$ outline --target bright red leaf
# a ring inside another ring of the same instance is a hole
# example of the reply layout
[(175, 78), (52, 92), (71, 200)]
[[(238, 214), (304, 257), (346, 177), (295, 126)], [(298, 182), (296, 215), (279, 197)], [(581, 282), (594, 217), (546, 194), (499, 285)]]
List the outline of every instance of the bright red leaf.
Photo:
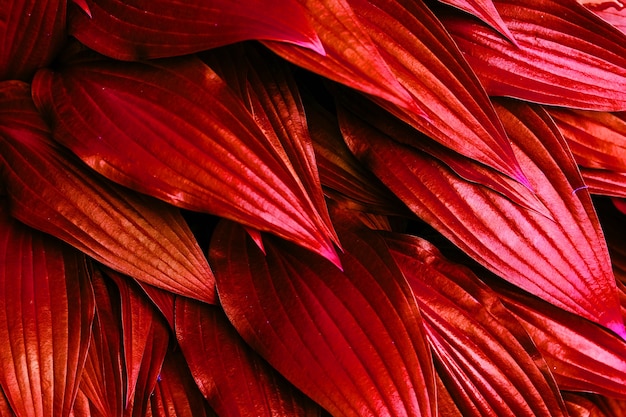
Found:
[(67, 67), (60, 72), (39, 71), (33, 83), (33, 93), (39, 109), (52, 118), (54, 137), (78, 155), (92, 168), (113, 180), (144, 193), (150, 194), (183, 208), (211, 213), (235, 220), (254, 229), (271, 232), (293, 241), (336, 261), (336, 254), (328, 229), (303, 186), (275, 149), (276, 144), (266, 137), (240, 99), (213, 70), (194, 56), (179, 59), (136, 63), (122, 63), (105, 60), (94, 60)]
[(274, 367), (297, 387), (335, 416), (435, 415), (434, 379), (430, 353), (425, 341), (419, 310), (409, 286), (380, 238), (367, 231), (339, 233), (345, 250), (341, 257), (344, 273), (317, 255), (275, 238), (265, 240), (266, 257), (247, 236), (243, 229), (233, 223), (221, 222), (216, 229), (210, 251), (210, 259), (216, 266), (220, 299), (229, 318), (243, 338)]
[(86, 358), (94, 312), (94, 296), (89, 282), (85, 256), (72, 248), (53, 238), (31, 229), (10, 218), (3, 198), (0, 208), (0, 341), (0, 383), (11, 407), (18, 416), (48, 417), (69, 416), (79, 385), (80, 378)]
[(71, 4), (69, 10), (69, 32), (89, 48), (114, 58), (124, 60), (139, 60), (184, 55), (250, 39), (272, 40), (292, 43), (309, 49), (323, 55), (324, 51), (303, 7), (295, 0), (283, 0), (279, 3), (257, 0), (236, 2), (221, 0), (206, 2), (181, 2), (170, 0), (143, 0), (128, 2), (117, 0), (84, 0), (82, 6)]
[(221, 416), (283, 416), (319, 416), (322, 409), (294, 388), (256, 353), (246, 345), (220, 309), (191, 300), (178, 297), (176, 301), (176, 336), (196, 383), (215, 411)]
[(552, 120), (541, 108), (518, 103), (503, 101), (498, 103), (497, 110), (511, 139), (517, 156), (539, 200), (550, 213), (550, 217), (524, 208), (483, 186), (462, 180), (446, 166), (429, 156), (409, 148), (396, 145), (379, 131), (353, 117), (343, 116), (342, 129), (353, 151), (419, 216), (484, 266), (516, 285), (554, 304), (595, 321), (625, 336), (610, 260), (602, 233), (589, 196), (571, 155)]
[(606, 111), (617, 111), (626, 109), (626, 36), (599, 18), (574, 0), (527, 0), (523, 4), (509, 0), (495, 0), (494, 3), (500, 15), (517, 42), (517, 47), (490, 28), (459, 15), (441, 14), (442, 21), (457, 43), (489, 94), (513, 97), (545, 104)]
[(187, 225), (177, 209), (146, 196), (139, 195), (95, 175), (72, 154), (51, 141), (49, 129), (33, 105), (27, 84), (9, 81), (0, 84), (0, 173), (6, 185), (12, 215), (27, 224), (62, 239), (99, 261), (114, 269), (156, 286), (214, 303), (214, 278), (205, 258)]
[(590, 193), (595, 194), (616, 197), (626, 198), (626, 172), (617, 172), (602, 170), (589, 169), (582, 167), (580, 170), (586, 186), (588, 187)]
[(49, 65), (65, 41), (66, 33), (66, 0), (9, 0), (0, 2), (0, 80), (6, 80), (17, 79), (25, 81), (29, 80), (37, 69)]
[(567, 416), (566, 409), (553, 377), (522, 326), (504, 307), (494, 292), (467, 269), (451, 263), (444, 258), (434, 246), (424, 240), (406, 235), (388, 234), (386, 240), (392, 253), (413, 289), (424, 318), (428, 336), (441, 377), (464, 416)]

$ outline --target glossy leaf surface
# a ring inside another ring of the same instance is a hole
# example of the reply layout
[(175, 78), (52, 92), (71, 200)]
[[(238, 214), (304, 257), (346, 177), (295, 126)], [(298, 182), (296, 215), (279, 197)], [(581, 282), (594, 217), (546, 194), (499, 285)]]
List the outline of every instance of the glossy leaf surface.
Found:
[(502, 34), (506, 38), (515, 43), (513, 36), (500, 16), (492, 0), (441, 0), (441, 2), (456, 7), (473, 15)]
[(12, 215), (29, 225), (58, 237), (112, 268), (138, 279), (171, 291), (199, 298), (207, 302), (214, 302), (214, 278), (205, 258), (178, 210), (154, 199), (136, 194), (96, 176), (73, 155), (51, 141), (48, 128), (32, 104), (28, 85), (18, 82), (5, 82), (0, 85), (0, 139), (2, 178), (6, 185)]
[[(266, 239), (266, 257), (237, 225), (226, 222), (219, 224), (211, 246), (210, 259), (216, 265), (220, 298), (227, 315), (244, 339), (290, 381), (334, 416), (364, 415), (435, 415), (434, 381), (430, 353), (426, 345), (419, 311), (413, 295), (382, 240), (365, 231), (339, 233), (346, 251), (340, 256), (345, 273), (316, 255), (277, 239)], [(279, 308), (267, 310), (270, 305)]]

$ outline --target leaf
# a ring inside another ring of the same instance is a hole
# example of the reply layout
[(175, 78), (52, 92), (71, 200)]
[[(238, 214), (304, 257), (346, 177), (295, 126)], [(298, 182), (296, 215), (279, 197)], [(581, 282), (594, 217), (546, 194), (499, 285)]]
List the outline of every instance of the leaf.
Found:
[(70, 66), (60, 72), (40, 71), (33, 82), (34, 97), (39, 109), (53, 119), (53, 136), (94, 169), (113, 180), (143, 193), (149, 194), (183, 208), (211, 213), (237, 221), (251, 228), (277, 234), (336, 261), (336, 254), (327, 226), (311, 202), (307, 191), (292, 173), (241, 101), (217, 74), (195, 56), (176, 59), (131, 64), (102, 60), (94, 60)]
[(468, 270), (447, 261), (433, 245), (419, 238), (397, 234), (386, 234), (386, 241), (394, 258), (405, 275), (415, 294), (422, 313), (439, 374), (463, 415), (534, 416), (566, 416), (567, 412), (557, 386), (548, 368), (522, 326), (505, 308), (492, 290)]
[(51, 141), (49, 130), (32, 103), (28, 84), (9, 81), (0, 84), (0, 159), (2, 180), (6, 185), (12, 215), (27, 224), (61, 239), (108, 266), (140, 280), (180, 294), (184, 294), (210, 302), (215, 302), (214, 278), (205, 258), (178, 210), (168, 205), (148, 197), (139, 195), (96, 176), (73, 155)]
[(160, 378), (158, 380), (154, 392), (150, 399), (151, 405), (151, 412), (153, 417), (210, 417), (217, 416), (209, 406), (196, 385), (185, 360), (180, 350), (176, 351), (170, 350), (166, 356), (161, 372)]
[(0, 9), (0, 37), (2, 44), (0, 51), (0, 80), (19, 80), (26, 81), (30, 79), (37, 69), (50, 64), (64, 43), (66, 35), (66, 1), (60, 0), (11, 0), (2, 2)]
[[(110, 57), (123, 60), (140, 60), (185, 55), (249, 39), (262, 39), (289, 42), (322, 54), (324, 51), (304, 9), (294, 0), (281, 1), (280, 5), (265, 1), (255, 0), (236, 3), (222, 0), (205, 3), (182, 3), (170, 0), (141, 0), (130, 3), (117, 0), (83, 0), (84, 6), (69, 4), (69, 32), (82, 43), (92, 49)], [(85, 14), (85, 8), (91, 12)]]
[(552, 371), (560, 388), (564, 390), (591, 392), (618, 398), (626, 399), (626, 342), (591, 322), (517, 291), (501, 287), (498, 291), (508, 309), (516, 315), (531, 337)]
[(85, 257), (74, 249), (51, 237), (26, 227), (9, 217), (6, 208), (6, 201), (2, 198), (0, 209), (0, 336), (0, 384), (12, 409), (18, 416), (69, 416), (76, 395), (88, 348), (92, 321), (94, 316), (94, 296), (88, 280)]
[(274, 415), (314, 416), (320, 414), (320, 408), (294, 388), (286, 381), (259, 356), (247, 346), (229, 322), (223, 312), (217, 308), (179, 297), (176, 301), (176, 336), (196, 383), (213, 408), (219, 416)]
[(399, 196), (411, 210), (481, 264), (508, 281), (560, 307), (601, 324), (621, 334), (625, 334), (606, 245), (588, 193), (584, 188), (574, 161), (556, 127), (547, 114), (540, 107), (500, 100), (496, 108), (512, 142), (517, 157), (539, 200), (551, 214), (551, 218), (519, 206), (487, 188), (463, 180), (438, 161), (425, 154), (409, 148), (396, 145), (379, 131), (354, 118), (341, 120), (345, 138), (351, 148), (395, 194)]
[(441, 2), (455, 7), (473, 15), (497, 31), (515, 45), (515, 39), (500, 16), (492, 0), (440, 0)]
[(607, 22), (621, 31), (621, 32), (626, 34), (626, 10), (623, 3), (615, 0), (611, 1), (612, 0), (605, 1), (596, 7), (594, 4), (587, 4), (590, 2), (584, 2), (579, 0), (579, 2), (584, 4), (597, 15)]
[(625, 198), (626, 198), (626, 172), (615, 172), (604, 170), (598, 170), (581, 168), (581, 173), (583, 177), (585, 184), (588, 188), (590, 193), (594, 194)]
[(569, 416), (572, 417), (607, 417), (607, 415), (603, 413), (594, 402), (584, 396), (572, 393), (564, 393), (564, 397), (568, 408)]
[[(331, 9), (333, 15), (318, 2), (310, 2), (309, 9), (315, 20), (316, 27), (327, 52), (326, 57), (313, 57), (310, 52), (287, 45), (269, 45), (275, 52), (294, 63), (365, 93), (384, 108), (447, 147), (455, 151), (494, 168), (523, 183), (525, 179), (513, 155), (509, 144), (484, 90), (443, 26), (423, 3), (414, 1), (378, 0), (371, 2), (363, 0), (351, 0), (341, 6), (342, 10)], [(387, 90), (372, 88), (370, 80), (384, 83)], [(392, 87), (394, 96), (387, 94)], [(340, 8), (337, 2), (333, 7)]]
[(430, 354), (425, 342), (420, 313), (411, 290), (389, 254), (383, 241), (365, 230), (357, 232), (340, 231), (340, 238), (345, 244), (341, 259), (345, 273), (320, 257), (286, 242), (270, 237), (265, 242), (266, 256), (247, 238), (243, 229), (232, 223), (221, 222), (215, 231), (210, 252), (210, 260), (216, 267), (220, 299), (227, 315), (241, 336), (276, 369), (295, 385), (334, 416), (435, 415), (435, 385)]
[(523, 4), (508, 0), (495, 0), (494, 4), (503, 20), (517, 42), (517, 47), (489, 28), (458, 15), (449, 14), (441, 15), (443, 23), (458, 45), (490, 95), (513, 97), (538, 103), (600, 111), (618, 111), (626, 109), (626, 37), (574, 0), (527, 0)]

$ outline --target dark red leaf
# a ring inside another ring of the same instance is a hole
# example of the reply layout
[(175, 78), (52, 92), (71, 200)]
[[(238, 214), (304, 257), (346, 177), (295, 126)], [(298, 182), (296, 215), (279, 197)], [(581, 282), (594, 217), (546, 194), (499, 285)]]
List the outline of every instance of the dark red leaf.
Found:
[(88, 278), (85, 256), (56, 239), (33, 230), (9, 218), (4, 198), (0, 207), (0, 338), (0, 383), (11, 407), (18, 416), (69, 416), (78, 388), (89, 344), (91, 326), (94, 315), (94, 297)]
[(0, 54), (0, 80), (8, 80), (13, 79), (26, 81), (30, 79), (37, 69), (49, 64), (65, 41), (66, 33), (66, 0), (8, 0), (0, 2), (0, 37), (1, 41)]
[(590, 193), (595, 194), (616, 197), (626, 198), (626, 172), (616, 172), (604, 170), (600, 170), (581, 168), (581, 173), (585, 183), (588, 188)]
[(494, 4), (503, 20), (517, 42), (516, 46), (488, 27), (459, 15), (442, 14), (442, 21), (457, 43), (489, 94), (514, 97), (539, 103), (593, 110), (617, 111), (626, 109), (626, 36), (596, 16), (574, 0), (527, 0), (523, 4), (509, 0), (495, 0)]
[(420, 313), (411, 290), (380, 237), (366, 230), (340, 233), (345, 252), (340, 255), (345, 273), (317, 255), (275, 238), (265, 240), (266, 257), (247, 237), (243, 229), (232, 223), (222, 222), (216, 228), (209, 257), (216, 265), (220, 299), (229, 318), (243, 338), (275, 368), (296, 386), (335, 416), (435, 415), (435, 385), (430, 353), (425, 341)]
[(447, 261), (434, 246), (424, 240), (406, 235), (388, 234), (386, 240), (392, 253), (413, 289), (420, 307), (441, 378), (464, 416), (483, 416), (488, 415), (507, 416), (566, 416), (567, 412), (557, 386), (548, 368), (522, 326), (505, 308), (492, 290), (467, 269)]
[(268, 416), (272, 415), (319, 416), (321, 409), (289, 384), (259, 356), (246, 345), (220, 309), (191, 300), (178, 297), (176, 301), (176, 333), (179, 343), (196, 383), (215, 411), (221, 416)]
[(38, 107), (52, 118), (54, 137), (68, 147), (95, 170), (120, 183), (187, 209), (208, 212), (232, 219), (254, 229), (271, 232), (293, 241), (336, 261), (337, 257), (328, 228), (313, 205), (306, 189), (281, 157), (275, 143), (266, 137), (242, 102), (216, 73), (194, 56), (178, 59), (129, 64), (102, 60), (89, 61), (65, 68), (62, 72), (39, 71), (34, 81), (33, 92)]
[(414, 212), (480, 263), (505, 279), (552, 303), (625, 335), (615, 284), (604, 239), (588, 193), (566, 144), (549, 116), (541, 108), (518, 103), (502, 101), (497, 104), (497, 110), (511, 139), (517, 156), (539, 200), (550, 213), (550, 217), (522, 207), (483, 186), (462, 180), (447, 167), (431, 157), (412, 149), (396, 145), (379, 131), (354, 118), (342, 120), (344, 132), (351, 148)]
[(599, 409), (599, 407), (592, 401), (585, 396), (573, 393), (564, 392), (564, 398), (566, 402), (568, 411), (570, 417), (609, 417)]
[(177, 209), (146, 196), (141, 196), (100, 177), (86, 167), (75, 156), (51, 141), (48, 128), (32, 104), (28, 84), (8, 81), (0, 84), (0, 173), (6, 185), (12, 215), (31, 226), (56, 236), (110, 267), (147, 283), (208, 302), (215, 302), (214, 278), (205, 258), (187, 225)]
[(386, 109), (449, 148), (503, 172), (521, 182), (525, 181), (502, 129), (485, 92), (453, 41), (438, 20), (423, 3), (414, 1), (378, 0), (371, 2), (360, 0), (321, 2), (312, 0), (304, 2), (314, 19), (314, 24), (327, 53), (326, 57), (320, 57), (304, 49), (282, 44), (267, 43), (270, 48), (292, 62), (365, 93)]
[(69, 24), (71, 34), (91, 49), (114, 58), (124, 60), (136, 60), (183, 55), (205, 50), (249, 39), (259, 39), (289, 42), (323, 55), (324, 51), (305, 11), (296, 0), (284, 0), (279, 3), (256, 0), (234, 3), (230, 1), (220, 0), (209, 2), (179, 2), (171, 0), (141, 0), (130, 3), (118, 0), (81, 0), (82, 5), (69, 5)]
[(141, 288), (156, 307), (167, 321), (173, 332), (175, 325), (174, 312), (175, 310), (174, 303), (176, 295), (172, 293), (144, 283), (138, 282)]
[(151, 397), (151, 417), (212, 417), (217, 416), (203, 397), (194, 380), (188, 368), (188, 366), (180, 350), (174, 351), (170, 350), (167, 355), (163, 364), (160, 377), (157, 382), (154, 393)]
[(475, 16), (496, 30), (502, 35), (512, 42), (516, 43), (513, 36), (500, 16), (492, 0), (440, 0), (441, 2), (458, 8)]

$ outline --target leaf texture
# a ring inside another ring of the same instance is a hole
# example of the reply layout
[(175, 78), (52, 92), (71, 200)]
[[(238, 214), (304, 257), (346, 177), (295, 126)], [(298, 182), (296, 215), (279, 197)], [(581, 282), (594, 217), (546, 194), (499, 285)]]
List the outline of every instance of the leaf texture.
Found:
[(84, 0), (84, 6), (69, 4), (69, 32), (88, 47), (105, 55), (122, 60), (140, 60), (185, 55), (249, 39), (260, 39), (289, 42), (322, 54), (324, 50), (305, 11), (296, 0), (284, 0), (279, 4), (257, 0), (236, 3), (220, 0), (207, 3), (183, 3), (171, 0), (141, 0), (130, 3), (117, 0)]
[(259, 356), (247, 346), (229, 322), (223, 311), (213, 306), (203, 305), (195, 301), (178, 297), (176, 301), (176, 335), (183, 353), (198, 386), (218, 415), (225, 416), (268, 415), (319, 416), (322, 409), (294, 388)]
[(442, 22), (451, 34), (490, 95), (505, 96), (546, 104), (602, 111), (618, 111), (626, 109), (626, 37), (574, 0), (559, 1), (553, 0), (529, 0), (522, 3), (506, 0), (497, 0), (493, 2), (517, 43), (517, 47), (489, 28), (458, 15), (442, 14)]
[(447, 261), (434, 246), (424, 240), (406, 235), (390, 234), (385, 237), (392, 253), (413, 289), (424, 318), (429, 341), (438, 365), (438, 372), (464, 416), (482, 416), (486, 415), (511, 416), (566, 416), (567, 412), (558, 388), (546, 364), (521, 325), (505, 308), (493, 291), (468, 270)]
[(606, 245), (588, 193), (585, 189), (573, 159), (555, 125), (542, 109), (521, 103), (502, 101), (496, 107), (512, 141), (517, 156), (539, 200), (550, 211), (550, 217), (525, 209), (484, 187), (464, 181), (435, 159), (406, 147), (393, 145), (389, 139), (362, 121), (343, 115), (342, 128), (351, 149), (419, 216), (484, 266), (510, 282), (560, 307), (601, 324), (621, 334), (625, 334)]
[(136, 194), (96, 176), (73, 155), (51, 141), (49, 129), (33, 106), (27, 84), (9, 81), (0, 84), (0, 141), (2, 172), (2, 180), (6, 185), (12, 215), (31, 226), (56, 236), (110, 267), (138, 279), (171, 291), (211, 302), (215, 301), (214, 278), (205, 258), (178, 210), (154, 199)]
[(285, 164), (272, 142), (266, 137), (240, 99), (214, 71), (196, 57), (186, 58), (132, 64), (101, 60), (85, 62), (65, 68), (62, 72), (40, 71), (33, 82), (33, 93), (39, 109), (53, 119), (53, 136), (74, 152), (93, 169), (122, 184), (187, 209), (207, 212), (231, 219), (257, 230), (271, 232), (302, 245), (336, 261), (336, 253), (326, 225), (312, 204), (306, 190)]
[(492, 0), (441, 0), (441, 2), (455, 7), (473, 15), (499, 32), (503, 36), (515, 44), (515, 39), (500, 16)]
[[(430, 353), (426, 345), (419, 311), (414, 296), (382, 241), (366, 231), (339, 233), (346, 251), (340, 256), (345, 273), (316, 255), (277, 239), (266, 239), (266, 257), (236, 224), (222, 222), (217, 226), (209, 257), (216, 266), (220, 299), (228, 317), (242, 337), (274, 367), (296, 386), (333, 415), (386, 416), (435, 415), (434, 380)], [(277, 306), (270, 310), (265, 306)]]
[(80, 378), (86, 358), (94, 312), (94, 298), (87, 272), (85, 256), (72, 248), (53, 238), (33, 230), (10, 218), (3, 198), (0, 209), (0, 325), (0, 384), (13, 411), (20, 416), (69, 416), (78, 390)]
[(26, 81), (30, 79), (37, 69), (49, 65), (65, 41), (66, 33), (66, 1), (60, 0), (16, 0), (14, 1), (3, 1), (0, 10), (0, 80), (19, 80)]

